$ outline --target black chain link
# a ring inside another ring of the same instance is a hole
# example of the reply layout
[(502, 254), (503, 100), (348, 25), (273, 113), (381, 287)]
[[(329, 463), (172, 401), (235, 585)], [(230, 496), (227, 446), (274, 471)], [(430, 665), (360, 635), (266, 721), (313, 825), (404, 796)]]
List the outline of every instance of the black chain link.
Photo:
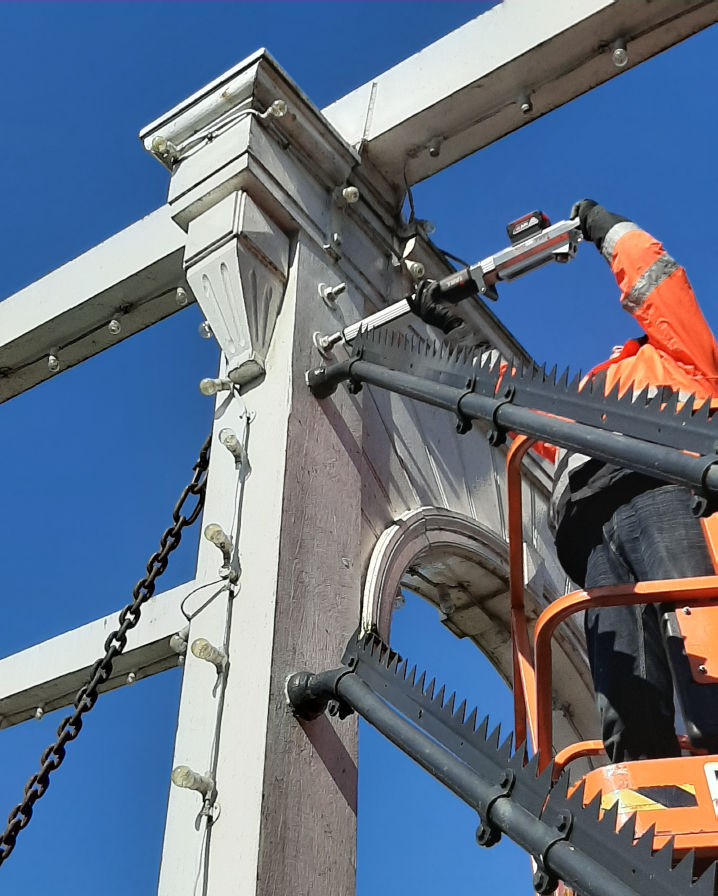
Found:
[[(32, 775), (25, 784), (23, 800), (10, 811), (6, 828), (0, 837), (0, 866), (14, 850), (18, 833), (26, 827), (32, 817), (34, 804), (49, 789), (49, 775), (60, 766), (66, 756), (66, 745), (77, 737), (83, 725), (83, 715), (93, 708), (97, 700), (99, 688), (110, 679), (115, 658), (126, 648), (128, 632), (136, 626), (140, 619), (142, 605), (154, 594), (156, 581), (167, 568), (169, 556), (179, 545), (183, 530), (194, 523), (201, 513), (204, 505), (211, 436), (208, 436), (193, 467), (194, 473), (192, 479), (184, 488), (172, 512), (173, 525), (165, 531), (160, 540), (160, 549), (151, 556), (146, 567), (146, 575), (132, 588), (133, 601), (119, 613), (119, 628), (108, 636), (104, 645), (105, 655), (93, 665), (87, 683), (77, 692), (74, 702), (75, 711), (63, 719), (57, 730), (57, 740), (46, 748), (41, 756), (39, 771)], [(197, 499), (188, 516), (183, 512), (185, 504), (192, 496)]]

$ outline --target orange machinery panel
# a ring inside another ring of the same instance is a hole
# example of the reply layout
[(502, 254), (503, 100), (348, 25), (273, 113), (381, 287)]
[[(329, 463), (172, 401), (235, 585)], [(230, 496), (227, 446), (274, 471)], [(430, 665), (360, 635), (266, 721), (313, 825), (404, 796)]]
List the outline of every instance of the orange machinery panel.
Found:
[(658, 849), (674, 836), (674, 852), (679, 856), (694, 848), (699, 856), (706, 858), (718, 858), (718, 755), (706, 755), (615, 764), (594, 770), (585, 776), (584, 804), (588, 804), (597, 794), (601, 794), (601, 810), (605, 812), (618, 802), (617, 828), (621, 827), (635, 813), (637, 838), (655, 824), (654, 849)]
[(700, 684), (718, 684), (718, 603), (713, 602), (700, 605), (695, 604), (676, 608), (676, 620), (683, 640), (693, 679)]

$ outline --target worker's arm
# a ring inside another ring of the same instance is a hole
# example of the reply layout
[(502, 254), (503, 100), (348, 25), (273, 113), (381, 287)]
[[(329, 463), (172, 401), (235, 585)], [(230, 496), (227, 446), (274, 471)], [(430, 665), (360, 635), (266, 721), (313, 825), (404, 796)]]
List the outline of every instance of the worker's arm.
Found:
[(654, 346), (667, 354), (682, 366), (689, 375), (695, 372), (707, 377), (715, 377), (718, 372), (718, 354), (714, 337), (699, 307), (685, 271), (664, 249), (661, 243), (628, 219), (610, 212), (591, 200), (584, 200), (575, 206), (573, 211), (580, 219), (584, 236), (595, 243), (610, 265), (620, 289), (622, 307), (634, 316)]

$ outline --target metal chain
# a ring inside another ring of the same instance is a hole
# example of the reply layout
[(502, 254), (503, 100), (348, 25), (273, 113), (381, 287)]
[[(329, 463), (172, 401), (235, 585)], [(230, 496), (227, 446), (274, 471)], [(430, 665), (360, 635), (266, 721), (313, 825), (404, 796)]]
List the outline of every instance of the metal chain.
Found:
[[(160, 540), (160, 549), (151, 556), (146, 566), (146, 575), (136, 583), (132, 591), (133, 601), (119, 613), (119, 627), (108, 636), (104, 645), (105, 655), (93, 665), (87, 683), (77, 692), (74, 702), (75, 711), (63, 719), (57, 730), (57, 740), (46, 748), (40, 757), (41, 769), (29, 778), (25, 786), (23, 799), (10, 812), (6, 828), (0, 837), (0, 866), (14, 850), (18, 833), (27, 826), (32, 816), (34, 804), (49, 789), (49, 775), (60, 766), (65, 757), (67, 744), (78, 736), (83, 724), (83, 716), (96, 704), (99, 689), (111, 676), (114, 661), (126, 648), (128, 632), (136, 626), (140, 619), (142, 605), (153, 596), (156, 581), (167, 568), (169, 556), (179, 545), (183, 530), (197, 520), (204, 506), (211, 439), (210, 434), (203, 445), (193, 469), (195, 474), (182, 492), (172, 512), (173, 525), (165, 531)], [(183, 513), (184, 505), (192, 496), (197, 499), (188, 516)]]

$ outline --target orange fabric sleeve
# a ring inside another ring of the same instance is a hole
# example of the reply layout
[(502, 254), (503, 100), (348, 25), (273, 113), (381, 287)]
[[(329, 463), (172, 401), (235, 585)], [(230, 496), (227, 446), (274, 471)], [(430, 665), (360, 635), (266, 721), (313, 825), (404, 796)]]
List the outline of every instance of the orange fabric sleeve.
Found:
[[(701, 311), (685, 271), (668, 256), (660, 242), (642, 230), (632, 230), (622, 235), (616, 242), (610, 264), (621, 292), (621, 303), (637, 320), (653, 345), (683, 367), (689, 375), (697, 374), (712, 380), (718, 377), (718, 349), (712, 332)], [(652, 287), (651, 267), (660, 269), (662, 263), (672, 266), (666, 268), (667, 275)]]

